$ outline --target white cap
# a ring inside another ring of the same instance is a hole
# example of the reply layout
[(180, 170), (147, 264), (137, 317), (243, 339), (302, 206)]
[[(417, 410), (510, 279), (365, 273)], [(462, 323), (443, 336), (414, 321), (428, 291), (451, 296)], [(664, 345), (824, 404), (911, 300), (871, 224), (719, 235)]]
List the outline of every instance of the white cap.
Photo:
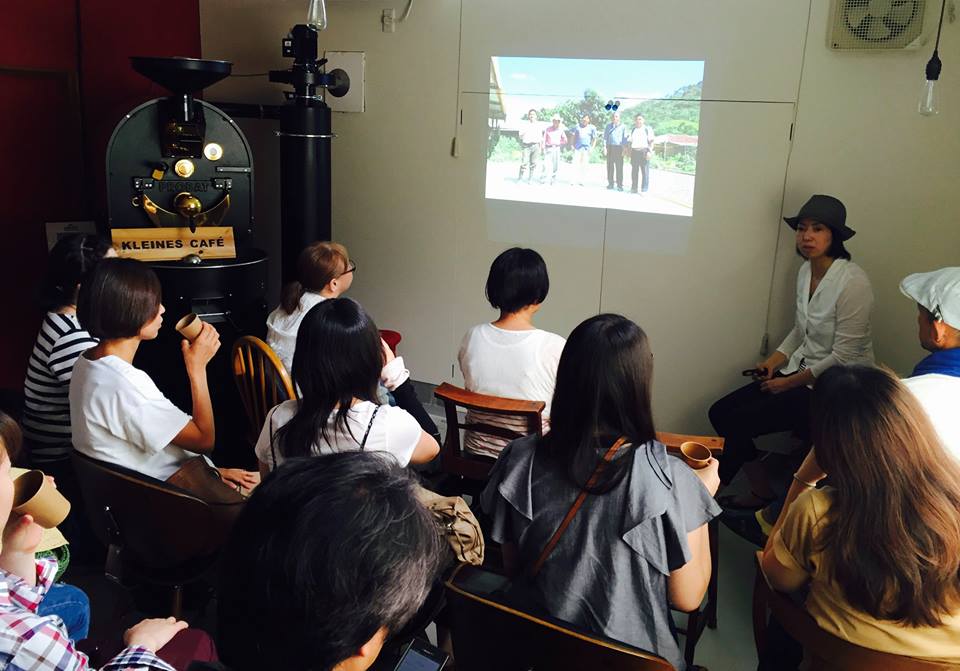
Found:
[(931, 312), (937, 321), (941, 321), (954, 328), (960, 329), (960, 267), (950, 267), (930, 272), (912, 274), (903, 279), (900, 285), (901, 292)]

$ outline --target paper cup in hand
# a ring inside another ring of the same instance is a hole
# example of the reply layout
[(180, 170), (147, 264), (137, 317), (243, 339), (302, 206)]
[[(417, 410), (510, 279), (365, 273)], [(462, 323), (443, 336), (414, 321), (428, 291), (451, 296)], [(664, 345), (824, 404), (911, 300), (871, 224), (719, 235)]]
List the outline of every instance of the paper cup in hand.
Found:
[(36, 470), (31, 470), (23, 474), (14, 481), (14, 499), (13, 512), (22, 515), (31, 515), (36, 523), (45, 529), (52, 529), (64, 521), (71, 508), (70, 502), (47, 479), (43, 472)]
[(705, 446), (699, 443), (693, 442), (683, 442), (680, 447), (680, 451), (684, 462), (694, 470), (698, 470), (708, 466), (711, 455), (710, 450)]
[(179, 320), (176, 325), (176, 330), (191, 343), (198, 337), (202, 329), (203, 321), (194, 313), (190, 313)]

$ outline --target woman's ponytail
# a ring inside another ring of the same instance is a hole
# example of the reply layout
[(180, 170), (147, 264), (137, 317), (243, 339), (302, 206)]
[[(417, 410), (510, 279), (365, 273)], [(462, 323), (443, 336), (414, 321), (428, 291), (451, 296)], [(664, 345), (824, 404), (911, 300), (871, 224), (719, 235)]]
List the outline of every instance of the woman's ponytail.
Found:
[(281, 298), (281, 308), (288, 314), (292, 314), (297, 308), (301, 299), (305, 292), (305, 288), (299, 280), (295, 280), (284, 286)]

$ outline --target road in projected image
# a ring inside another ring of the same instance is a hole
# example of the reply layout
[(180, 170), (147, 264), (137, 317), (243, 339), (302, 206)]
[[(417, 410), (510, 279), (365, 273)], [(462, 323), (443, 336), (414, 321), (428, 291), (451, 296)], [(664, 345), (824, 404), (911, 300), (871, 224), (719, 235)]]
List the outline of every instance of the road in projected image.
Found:
[(509, 57), (491, 58), (486, 185), (486, 198), (494, 199), (637, 211), (684, 216), (692, 216), (704, 61), (635, 61)]

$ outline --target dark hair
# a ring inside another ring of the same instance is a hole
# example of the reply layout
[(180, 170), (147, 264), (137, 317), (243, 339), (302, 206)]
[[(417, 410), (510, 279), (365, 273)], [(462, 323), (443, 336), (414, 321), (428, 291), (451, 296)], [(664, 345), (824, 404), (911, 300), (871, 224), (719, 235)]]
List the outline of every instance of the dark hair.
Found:
[(19, 456), (22, 445), (22, 432), (17, 422), (11, 417), (2, 411), (0, 411), (0, 451), (5, 452), (8, 459), (13, 464)]
[(443, 556), (433, 518), (416, 498), (414, 478), (388, 454), (354, 452), (291, 460), (268, 475), (245, 505), (224, 551), (220, 571), (218, 603), (218, 654), (235, 671), (275, 669), (326, 671), (353, 655), (382, 628), (394, 634), (414, 615), (427, 596)]
[(620, 437), (625, 437), (629, 442), (606, 469), (593, 491), (606, 492), (620, 481), (631, 464), (635, 448), (655, 438), (651, 404), (653, 357), (646, 334), (637, 324), (622, 316), (614, 314), (602, 314), (586, 320), (574, 329), (566, 343), (559, 362), (551, 410), (551, 431), (541, 440), (548, 454), (563, 463), (572, 482), (578, 487), (583, 487), (606, 451)]
[(104, 238), (91, 234), (73, 234), (59, 239), (49, 253), (47, 268), (39, 293), (39, 302), (44, 311), (54, 311), (69, 305), (75, 305), (77, 301), (78, 286), (82, 283), (83, 279), (105, 255), (111, 247), (111, 243)]
[[(851, 260), (852, 256), (845, 246), (843, 241), (835, 230), (825, 224), (821, 224), (831, 229), (831, 243), (826, 253), (827, 256), (833, 259), (840, 259)], [(798, 245), (795, 249), (796, 254), (802, 258), (807, 259), (801, 252)]]
[[(353, 398), (375, 402), (377, 385), (383, 365), (383, 351), (378, 329), (373, 321), (359, 304), (347, 297), (324, 300), (308, 311), (299, 327), (292, 367), (292, 376), (300, 391), (301, 397), (298, 410), (292, 419), (277, 431), (276, 440), (280, 453), (286, 458), (311, 455), (318, 438), (327, 440), (330, 430), (328, 423), (330, 415), (336, 411), (335, 427), (353, 435), (346, 420)], [(354, 436), (359, 445), (361, 437)]]
[(491, 306), (507, 314), (516, 312), (527, 306), (541, 303), (546, 299), (549, 289), (549, 278), (544, 260), (535, 250), (515, 247), (505, 251), (498, 255), (491, 265), (485, 288), (485, 294)]
[(896, 621), (908, 626), (937, 626), (960, 605), (960, 466), (946, 450), (918, 400), (890, 372), (867, 366), (832, 366), (816, 380), (811, 402), (812, 434), (817, 460), (832, 481), (833, 494), (824, 529), (817, 543), (835, 580), (852, 606), (879, 619)]
[(127, 258), (108, 258), (98, 263), (88, 279), (81, 286), (77, 311), (78, 320), (91, 335), (102, 340), (132, 337), (136, 336), (144, 325), (157, 315), (161, 302), (161, 285), (155, 273), (149, 266), (136, 260)]
[(306, 291), (319, 292), (328, 284), (347, 270), (349, 263), (348, 250), (339, 243), (322, 241), (311, 244), (302, 250), (297, 259), (297, 280), (289, 283), (283, 288), (281, 306), (287, 314), (292, 314), (297, 308), (300, 300)]

